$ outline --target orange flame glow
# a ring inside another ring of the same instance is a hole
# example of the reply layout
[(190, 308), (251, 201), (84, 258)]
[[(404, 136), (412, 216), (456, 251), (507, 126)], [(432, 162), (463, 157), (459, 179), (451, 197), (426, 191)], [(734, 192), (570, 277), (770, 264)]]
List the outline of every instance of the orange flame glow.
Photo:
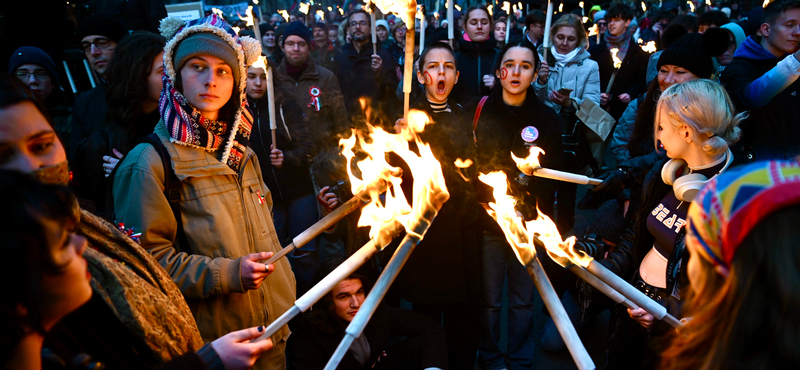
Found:
[(250, 67), (263, 69), (264, 73), (267, 73), (267, 70), (266, 57), (262, 55), (253, 63)]
[(278, 12), (284, 19), (287, 23), (289, 20), (289, 15), (287, 11), (288, 10), (278, 10)]
[[(384, 14), (393, 13), (400, 17), (407, 25), (412, 23), (410, 21), (416, 18), (416, 0), (375, 0), (373, 1), (365, 0), (364, 3), (374, 3)], [(411, 17), (409, 19), (409, 13), (411, 13)]]
[[(370, 237), (375, 237), (381, 229), (397, 222), (402, 224), (408, 233), (412, 233), (415, 226), (431, 208), (438, 205), (437, 209), (449, 198), (440, 164), (434, 157), (429, 145), (421, 141), (418, 134), (424, 131), (426, 125), (431, 124), (430, 119), (423, 111), (411, 110), (408, 115), (407, 124), (399, 134), (392, 134), (367, 123), (367, 132), (354, 130), (350, 138), (339, 140), (343, 155), (347, 158), (347, 168), (354, 195), (365, 188), (374, 189), (370, 191), (371, 202), (364, 206), (357, 226), (370, 226)], [(400, 185), (402, 181), (398, 169), (389, 165), (386, 159), (389, 152), (393, 152), (407, 164), (414, 179), (412, 199), (412, 205), (408, 203)], [(390, 191), (386, 191), (385, 200), (380, 200), (378, 190), (368, 185), (383, 180), (393, 185)], [(354, 174), (352, 164), (356, 148), (366, 154), (366, 158), (355, 163), (360, 173), (360, 178)], [(416, 143), (419, 154), (409, 149), (409, 137)]]
[(622, 62), (617, 55), (619, 51), (619, 49), (617, 48), (613, 48), (609, 50), (611, 54), (613, 60), (614, 68), (618, 70), (621, 66)]
[[(534, 238), (539, 239), (544, 246), (549, 256), (556, 262), (565, 267), (571, 264), (575, 264), (585, 267), (594, 259), (581, 251), (575, 249), (575, 236), (563, 240), (554, 222), (547, 216), (537, 209), (538, 216), (535, 220), (524, 221), (516, 211), (516, 199), (508, 193), (507, 175), (503, 172), (498, 171), (487, 174), (479, 174), (479, 180), (492, 187), (495, 202), (489, 203), (487, 211), (496, 221), (503, 231), (505, 236), (521, 263), (527, 266), (536, 255)], [(523, 159), (512, 156), (517, 165), (523, 172), (539, 166), (538, 155), (545, 153), (540, 148), (532, 147), (530, 156)]]
[(599, 25), (595, 24), (593, 26), (589, 28), (589, 32), (588, 36), (593, 36), (597, 35), (599, 31), (598, 26)]

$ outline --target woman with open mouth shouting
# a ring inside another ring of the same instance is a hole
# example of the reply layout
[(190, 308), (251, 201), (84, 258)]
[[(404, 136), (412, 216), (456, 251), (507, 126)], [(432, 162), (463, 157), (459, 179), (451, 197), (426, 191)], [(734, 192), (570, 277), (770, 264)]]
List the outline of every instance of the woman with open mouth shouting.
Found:
[[(517, 210), (527, 221), (537, 216), (537, 208), (552, 218), (558, 182), (526, 176), (518, 170), (510, 152), (521, 158), (527, 157), (532, 146), (541, 147), (545, 153), (539, 160), (544, 168), (560, 169), (564, 163), (560, 123), (556, 113), (537, 98), (531, 85), (538, 65), (538, 55), (527, 43), (510, 43), (499, 53), (493, 72), (499, 83), (488, 96), (474, 99), (466, 108), (473, 118), (474, 140), (476, 146), (477, 170), (480, 174), (503, 169), (507, 175), (512, 193), (518, 199)], [(479, 359), (482, 368), (506, 368), (513, 369), (530, 368), (534, 345), (533, 310), (534, 285), (525, 268), (520, 264), (499, 227), (485, 212), (480, 212), (483, 218), (479, 222), (483, 229), (481, 313), (483, 326), (479, 346)], [(499, 348), (500, 328), (501, 294), (506, 273), (508, 277), (509, 312), (508, 333), (508, 349), (505, 353)], [(483, 184), (475, 181), (481, 203), (491, 201), (491, 189), (485, 189)]]

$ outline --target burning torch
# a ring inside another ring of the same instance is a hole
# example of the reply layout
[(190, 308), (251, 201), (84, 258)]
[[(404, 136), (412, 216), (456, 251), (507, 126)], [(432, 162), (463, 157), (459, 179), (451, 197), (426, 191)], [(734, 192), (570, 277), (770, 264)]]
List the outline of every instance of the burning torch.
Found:
[(613, 61), (614, 70), (608, 84), (605, 93), (609, 94), (612, 88), (615, 79), (618, 72), (621, 67), (622, 62), (617, 55), (620, 49), (616, 48), (613, 48), (609, 50), (611, 54)]

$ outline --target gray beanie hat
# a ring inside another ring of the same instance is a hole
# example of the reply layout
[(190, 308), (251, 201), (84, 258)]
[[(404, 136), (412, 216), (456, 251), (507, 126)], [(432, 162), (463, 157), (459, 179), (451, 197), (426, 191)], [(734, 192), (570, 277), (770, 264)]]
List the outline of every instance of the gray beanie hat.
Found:
[(231, 67), (234, 77), (234, 81), (238, 83), (240, 76), (240, 70), (236, 51), (225, 41), (215, 34), (207, 32), (200, 32), (191, 34), (180, 42), (175, 49), (173, 58), (173, 62), (176, 71), (180, 71), (186, 61), (193, 57), (203, 55), (208, 55), (216, 57), (222, 60)]

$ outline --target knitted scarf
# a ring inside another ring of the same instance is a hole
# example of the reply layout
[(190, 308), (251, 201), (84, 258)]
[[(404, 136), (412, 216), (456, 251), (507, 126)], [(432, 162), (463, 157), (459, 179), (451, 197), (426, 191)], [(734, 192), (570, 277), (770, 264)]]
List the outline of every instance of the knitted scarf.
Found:
[[(228, 144), (229, 149), (220, 151), (218, 158), (229, 166), (234, 172), (238, 173), (244, 153), (249, 144), (249, 138), (251, 133), (253, 118), (247, 107), (246, 99), (243, 99), (242, 104), (234, 118), (234, 122), (239, 122), (232, 125), (223, 121), (215, 121), (207, 118), (188, 103), (187, 99), (174, 87), (165, 70), (164, 76), (162, 77), (163, 87), (159, 103), (159, 110), (170, 134), (172, 142), (186, 146), (200, 148), (209, 152), (215, 152), (223, 145)], [(235, 98), (238, 92), (235, 88), (231, 98)], [(230, 144), (226, 143), (226, 138), (233, 141)], [(232, 130), (236, 131), (231, 135)]]
[(608, 50), (615, 48), (619, 49), (617, 54), (620, 59), (624, 59), (624, 57), (627, 53), (629, 47), (631, 36), (630, 29), (626, 29), (623, 33), (617, 36), (611, 35), (609, 30), (606, 30), (604, 37), (607, 44)]
[(92, 274), (91, 284), (93, 292), (105, 302), (120, 322), (150, 350), (149, 355), (161, 361), (167, 361), (190, 351), (196, 351), (204, 345), (193, 316), (182, 294), (169, 275), (148, 252), (112, 225), (86, 211), (81, 210), (81, 219), (77, 232), (87, 238), (91, 248), (87, 248), (84, 255), (87, 261), (87, 268)]

